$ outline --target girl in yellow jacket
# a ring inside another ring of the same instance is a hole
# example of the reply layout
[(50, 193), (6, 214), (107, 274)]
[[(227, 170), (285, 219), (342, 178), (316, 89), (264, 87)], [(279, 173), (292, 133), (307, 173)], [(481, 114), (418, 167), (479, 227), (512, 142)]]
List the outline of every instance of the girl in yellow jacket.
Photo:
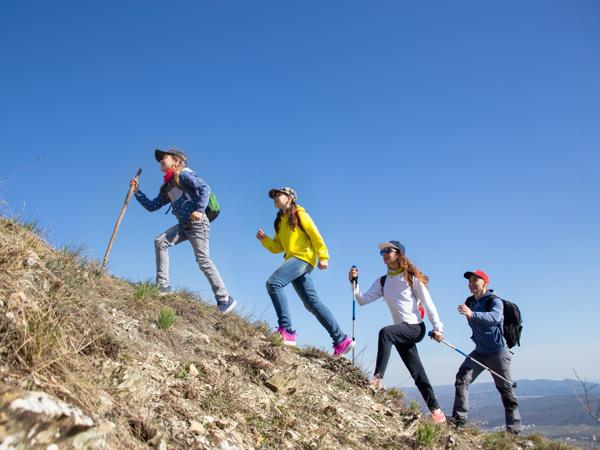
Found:
[(310, 275), (315, 266), (322, 270), (328, 267), (329, 254), (322, 237), (308, 213), (296, 203), (297, 195), (293, 188), (284, 187), (270, 190), (268, 196), (274, 200), (274, 206), (279, 210), (274, 223), (275, 235), (271, 238), (260, 228), (256, 236), (265, 248), (274, 253), (284, 253), (284, 262), (267, 280), (266, 287), (278, 317), (278, 332), (282, 338), (284, 345), (296, 346), (296, 332), (293, 330), (284, 288), (291, 282), (308, 311), (315, 315), (331, 336), (333, 342), (334, 356), (341, 356), (349, 352), (356, 345), (343, 331), (329, 310), (319, 299)]

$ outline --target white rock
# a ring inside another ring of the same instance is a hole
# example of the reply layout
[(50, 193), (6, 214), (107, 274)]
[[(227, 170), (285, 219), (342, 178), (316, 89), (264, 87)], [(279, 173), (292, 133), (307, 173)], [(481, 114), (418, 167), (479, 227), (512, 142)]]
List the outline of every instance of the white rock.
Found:
[(191, 422), (190, 420), (190, 428), (187, 430), (196, 435), (202, 435), (206, 434), (206, 430), (203, 424), (192, 420)]
[(93, 422), (91, 418), (85, 415), (77, 408), (51, 396), (43, 392), (38, 392), (34, 391), (25, 393), (21, 398), (16, 399), (11, 402), (9, 408), (14, 411), (21, 413), (25, 413), (42, 414), (48, 418), (53, 419), (58, 419), (64, 417), (68, 417), (72, 419), (72, 423), (76, 426), (89, 427), (93, 426)]
[(189, 372), (189, 376), (193, 378), (197, 377), (199, 375), (199, 371), (198, 370), (194, 364), (190, 364), (188, 374)]
[(202, 423), (205, 425), (209, 425), (214, 423), (215, 421), (214, 417), (210, 416), (204, 416), (202, 419)]
[(294, 441), (298, 441), (300, 438), (300, 434), (294, 430), (288, 429), (284, 432), (285, 437), (292, 439)]

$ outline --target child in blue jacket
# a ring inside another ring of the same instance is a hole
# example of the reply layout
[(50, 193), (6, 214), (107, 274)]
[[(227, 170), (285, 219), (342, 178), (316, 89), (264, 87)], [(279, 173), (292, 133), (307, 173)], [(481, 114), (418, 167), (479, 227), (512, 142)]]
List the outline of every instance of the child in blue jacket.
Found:
[(211, 192), (209, 187), (197, 174), (187, 167), (187, 156), (181, 151), (174, 149), (163, 151), (156, 149), (155, 158), (160, 164), (161, 170), (164, 174), (164, 182), (157, 197), (151, 200), (139, 190), (138, 180), (134, 178), (130, 183), (136, 190), (135, 196), (139, 203), (149, 211), (155, 211), (170, 202), (173, 213), (178, 219), (178, 223), (161, 234), (155, 240), (156, 261), (157, 271), (156, 282), (162, 295), (170, 293), (168, 248), (188, 240), (191, 244), (195, 254), (196, 260), (201, 270), (207, 278), (217, 301), (218, 308), (223, 314), (227, 314), (234, 309), (237, 303), (229, 294), (216, 267), (209, 257), (209, 242), (210, 222), (206, 214), (206, 210)]

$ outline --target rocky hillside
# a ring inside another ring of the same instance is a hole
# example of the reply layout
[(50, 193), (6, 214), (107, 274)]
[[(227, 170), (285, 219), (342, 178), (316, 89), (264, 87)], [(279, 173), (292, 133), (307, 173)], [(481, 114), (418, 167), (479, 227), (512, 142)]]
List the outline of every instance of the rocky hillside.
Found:
[(265, 323), (254, 323), (236, 315), (220, 316), (213, 307), (186, 292), (160, 298), (152, 286), (99, 275), (97, 262), (83, 260), (72, 250), (54, 250), (32, 228), (7, 219), (0, 219), (0, 449), (168, 449), (301, 448), (330, 449), (509, 448), (563, 449), (568, 447), (534, 436), (517, 438), (503, 434), (483, 434), (472, 428), (459, 432), (446, 425), (432, 425), (419, 412), (404, 405), (401, 391), (391, 390), (376, 394), (368, 389), (368, 378), (345, 359), (336, 360), (316, 348), (284, 349)]

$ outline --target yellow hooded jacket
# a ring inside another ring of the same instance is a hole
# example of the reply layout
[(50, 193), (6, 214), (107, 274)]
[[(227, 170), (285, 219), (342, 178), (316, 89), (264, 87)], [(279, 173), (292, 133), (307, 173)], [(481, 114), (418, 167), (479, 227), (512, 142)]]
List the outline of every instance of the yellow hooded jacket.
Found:
[(329, 253), (322, 237), (312, 219), (303, 207), (297, 206), (297, 212), (301, 226), (297, 226), (293, 231), (289, 226), (287, 217), (283, 216), (280, 223), (279, 230), (272, 239), (268, 235), (261, 241), (262, 245), (272, 253), (277, 253), (284, 252), (284, 256), (285, 260), (295, 257), (310, 264), (314, 267), (317, 262), (317, 258), (322, 261), (329, 259)]

